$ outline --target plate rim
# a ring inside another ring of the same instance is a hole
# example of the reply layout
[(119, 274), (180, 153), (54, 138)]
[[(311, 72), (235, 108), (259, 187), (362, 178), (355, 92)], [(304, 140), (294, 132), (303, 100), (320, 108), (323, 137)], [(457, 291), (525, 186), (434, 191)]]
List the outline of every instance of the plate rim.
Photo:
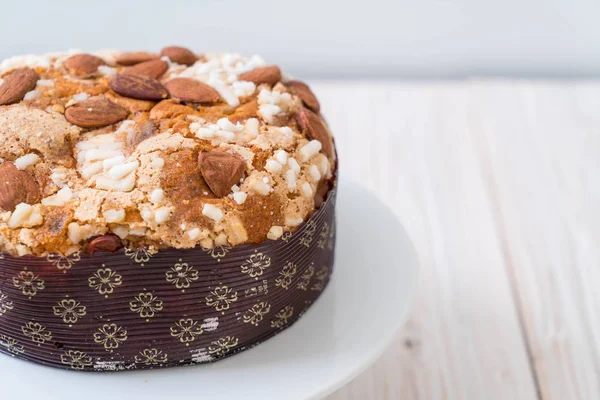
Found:
[[(400, 219), (393, 211), (377, 194), (361, 183), (348, 179), (341, 179), (338, 188), (342, 194), (338, 199), (337, 207), (345, 203), (347, 208), (351, 204), (344, 201), (345, 193), (353, 191), (360, 191), (375, 204), (393, 217), (393, 225), (401, 236), (399, 240), (405, 248), (408, 261), (405, 266), (405, 271), (400, 273), (408, 282), (403, 291), (403, 300), (401, 312), (395, 315), (389, 327), (369, 352), (365, 352), (364, 358), (339, 374), (335, 375), (330, 380), (324, 379), (302, 392), (298, 398), (305, 399), (319, 399), (331, 394), (343, 387), (369, 368), (381, 357), (385, 350), (389, 348), (397, 337), (400, 330), (408, 319), (416, 299), (421, 275), (418, 256), (414, 245)], [(340, 258), (338, 254), (340, 247), (336, 245), (336, 257), (333, 280), (328, 286), (323, 294), (313, 306), (308, 310), (307, 314), (317, 312), (320, 308), (318, 303), (322, 303), (321, 298), (326, 301), (328, 300), (327, 292), (331, 292), (336, 284), (336, 274), (343, 273), (343, 267), (339, 267)], [(5, 364), (0, 357), (0, 373), (4, 364), (4, 368), (10, 368), (11, 359), (7, 357)], [(41, 369), (49, 368), (21, 360), (17, 361), (24, 363), (29, 363), (32, 368), (37, 367)], [(105, 375), (92, 372), (80, 372), (80, 374)], [(394, 269), (402, 269), (398, 263), (394, 263)], [(338, 207), (337, 214), (339, 219), (341, 214)], [(104, 373), (107, 375), (122, 374), (118, 373)], [(285, 337), (285, 331), (279, 336)], [(56, 370), (68, 373), (72, 371)], [(258, 349), (252, 349), (247, 352), (256, 351)], [(154, 390), (162, 390), (155, 386)], [(293, 325), (289, 330), (294, 330)], [(228, 362), (224, 360), (218, 363)], [(209, 365), (199, 367), (211, 367)]]
[[(363, 373), (377, 361), (381, 358), (386, 349), (390, 347), (398, 336), (399, 332), (405, 324), (409, 317), (416, 300), (421, 273), (416, 249), (399, 217), (381, 200), (377, 194), (359, 182), (352, 180), (342, 180), (340, 187), (350, 184), (353, 184), (358, 186), (373, 197), (394, 216), (394, 221), (401, 229), (410, 251), (413, 262), (411, 267), (413, 278), (413, 282), (408, 286), (410, 293), (407, 294), (407, 301), (403, 313), (399, 317), (394, 327), (390, 331), (385, 339), (380, 340), (379, 345), (363, 363), (359, 364), (343, 377), (331, 384), (316, 390), (306, 398), (306, 400), (321, 399), (329, 395), (342, 388)], [(336, 270), (334, 265), (334, 275)]]

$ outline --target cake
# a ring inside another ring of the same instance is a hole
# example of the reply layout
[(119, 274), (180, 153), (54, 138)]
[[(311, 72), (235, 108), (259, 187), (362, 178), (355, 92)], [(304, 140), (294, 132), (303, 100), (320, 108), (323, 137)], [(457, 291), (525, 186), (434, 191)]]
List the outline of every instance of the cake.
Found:
[(267, 64), (258, 55), (248, 58), (232, 53), (197, 54), (183, 47), (170, 46), (157, 53), (108, 51), (85, 53), (77, 51), (6, 59), (0, 65), (0, 352), (50, 366), (88, 371), (109, 371), (152, 368), (213, 362), (254, 346), (293, 324), (321, 294), (332, 275), (335, 241), (336, 150), (330, 131), (321, 115), (319, 102), (309, 86), (283, 74), (278, 66)]

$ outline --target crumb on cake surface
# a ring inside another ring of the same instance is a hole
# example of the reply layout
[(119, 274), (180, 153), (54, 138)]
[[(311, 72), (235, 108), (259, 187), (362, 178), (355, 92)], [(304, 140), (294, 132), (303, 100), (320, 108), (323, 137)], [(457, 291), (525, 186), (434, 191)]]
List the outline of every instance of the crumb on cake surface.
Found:
[(320, 114), (319, 102), (306, 84), (283, 77), (278, 67), (266, 64), (260, 57), (245, 58), (236, 54), (195, 54), (180, 48), (165, 48), (162, 54), (107, 51), (90, 54), (75, 52), (11, 58), (0, 63), (0, 251), (17, 255), (58, 253), (67, 254), (94, 246), (99, 250), (109, 250), (118, 243), (156, 248), (179, 248), (228, 246), (274, 240), (302, 224), (322, 202), (333, 181), (336, 161), (332, 137)]

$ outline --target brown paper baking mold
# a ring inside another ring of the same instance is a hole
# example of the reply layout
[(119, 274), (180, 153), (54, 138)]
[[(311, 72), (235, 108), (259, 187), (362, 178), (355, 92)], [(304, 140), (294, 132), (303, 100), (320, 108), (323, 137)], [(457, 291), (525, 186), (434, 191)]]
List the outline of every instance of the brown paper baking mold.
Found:
[(0, 353), (54, 367), (90, 371), (112, 371), (156, 368), (212, 362), (240, 352), (264, 341), (288, 327), (300, 317), (320, 295), (328, 284), (333, 268), (335, 240), (335, 203), (336, 191), (335, 187), (320, 208), (293, 233), (286, 233), (281, 239), (260, 244), (208, 249), (166, 249), (152, 255), (144, 249), (123, 249), (115, 253), (75, 254), (68, 256), (50, 255), (44, 258), (31, 256), (16, 257), (0, 253)]

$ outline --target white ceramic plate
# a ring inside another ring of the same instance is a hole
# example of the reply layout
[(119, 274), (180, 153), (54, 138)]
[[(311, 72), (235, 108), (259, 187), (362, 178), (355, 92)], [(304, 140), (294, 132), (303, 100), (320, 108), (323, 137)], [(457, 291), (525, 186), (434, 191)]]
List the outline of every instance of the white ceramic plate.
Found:
[(391, 211), (372, 195), (355, 184), (342, 182), (339, 189), (337, 223), (338, 240), (333, 280), (322, 296), (295, 325), (255, 348), (214, 364), (161, 370), (112, 373), (84, 373), (54, 369), (0, 355), (0, 397), (8, 399), (107, 400), (125, 399), (129, 400), (178, 399), (309, 399), (322, 397), (342, 386), (371, 364), (391, 342), (407, 315), (417, 284), (417, 268), (414, 250), (403, 229)]

